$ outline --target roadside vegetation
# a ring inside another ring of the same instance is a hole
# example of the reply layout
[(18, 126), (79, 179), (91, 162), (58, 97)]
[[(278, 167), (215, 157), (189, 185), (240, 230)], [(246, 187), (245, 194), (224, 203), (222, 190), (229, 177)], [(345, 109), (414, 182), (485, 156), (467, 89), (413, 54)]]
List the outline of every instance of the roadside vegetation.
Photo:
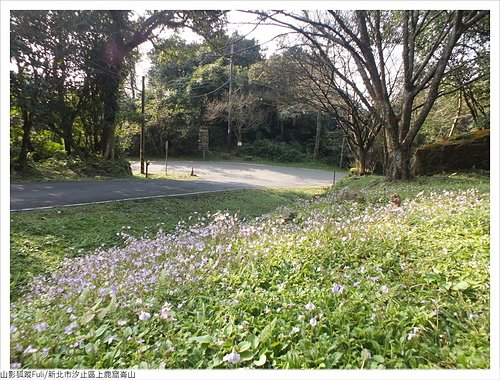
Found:
[(10, 182), (43, 181), (70, 181), (92, 179), (123, 178), (128, 178), (132, 176), (128, 161), (118, 160), (113, 161), (100, 159), (95, 157), (91, 159), (70, 158), (68, 159), (63, 156), (57, 157), (50, 157), (38, 160), (28, 160), (24, 171), (11, 171)]
[[(39, 213), (11, 214), (14, 246), (44, 236), (53, 242), (35, 242), (41, 252), (31, 254), (34, 261), (42, 253), (53, 258), (51, 276), (36, 276), (23, 289), (11, 309), (11, 361), (13, 368), (287, 368), (397, 368), (490, 368), (489, 283), (490, 230), (488, 174), (472, 173), (421, 177), (411, 182), (388, 183), (375, 176), (345, 179), (322, 195), (255, 191), (191, 198), (188, 203), (192, 209), (166, 209), (168, 203), (141, 202), (139, 211), (134, 202), (83, 209), (71, 208)], [(20, 279), (24, 270), (20, 261), (28, 250), (12, 254), (14, 278)], [(237, 197), (237, 209), (215, 200)], [(92, 242), (82, 241), (103, 231), (108, 235)], [(105, 244), (93, 252), (78, 253), (79, 249)], [(401, 205), (389, 203), (394, 192), (401, 198)], [(268, 202), (269, 212), (261, 204), (268, 199), (282, 199)], [(114, 234), (119, 233), (122, 243), (117, 245)], [(32, 266), (34, 274), (43, 272)], [(59, 244), (59, 252), (50, 253)], [(283, 205), (270, 213), (284, 199)]]

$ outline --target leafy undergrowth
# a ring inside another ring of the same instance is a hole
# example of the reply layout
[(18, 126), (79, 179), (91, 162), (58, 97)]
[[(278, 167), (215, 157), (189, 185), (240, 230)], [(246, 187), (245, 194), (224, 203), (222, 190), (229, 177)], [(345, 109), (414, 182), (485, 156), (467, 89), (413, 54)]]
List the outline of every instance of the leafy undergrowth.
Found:
[[(342, 181), (338, 187), (315, 200), (302, 202), (251, 221), (244, 221), (225, 213), (215, 213), (193, 225), (180, 223), (174, 232), (158, 234), (155, 238), (137, 239), (124, 235), (125, 247), (98, 251), (85, 257), (64, 260), (50, 278), (36, 278), (11, 310), (11, 361), (14, 367), (49, 368), (242, 368), (489, 368), (489, 200), (488, 179), (484, 175), (426, 178), (412, 183), (392, 185), (368, 178)], [(387, 202), (394, 191), (402, 197), (401, 208)]]
[(38, 181), (70, 181), (90, 179), (129, 178), (132, 174), (129, 163), (124, 160), (106, 160), (98, 158), (93, 158), (85, 160), (78, 158), (65, 159), (50, 158), (39, 161), (28, 160), (26, 171), (22, 172), (11, 171), (11, 182)]
[(151, 237), (155, 236), (160, 228), (168, 232), (174, 229), (179, 221), (186, 220), (195, 224), (196, 219), (189, 216), (204, 215), (211, 210), (224, 210), (230, 213), (238, 213), (240, 217), (251, 218), (270, 212), (278, 207), (300, 199), (308, 199), (323, 191), (317, 187), (308, 189), (242, 190), (174, 198), (162, 198), (52, 209), (46, 210), (13, 212), (10, 216), (11, 227), (10, 236), (10, 269), (11, 300), (16, 300), (21, 294), (21, 289), (35, 276), (51, 273), (57, 264), (63, 259), (83, 256), (99, 247), (103, 249), (124, 245), (119, 233), (125, 230), (129, 235)]

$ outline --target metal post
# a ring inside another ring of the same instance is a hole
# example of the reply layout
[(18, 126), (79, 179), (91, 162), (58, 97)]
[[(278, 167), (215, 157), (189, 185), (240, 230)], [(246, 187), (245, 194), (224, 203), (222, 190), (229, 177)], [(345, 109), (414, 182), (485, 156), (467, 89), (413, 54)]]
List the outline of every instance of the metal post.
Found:
[(233, 70), (233, 61), (234, 45), (232, 42), (231, 47), (230, 60), (229, 79), (229, 83), (228, 104), (228, 123), (227, 144), (227, 152), (230, 153), (231, 139), (231, 116), (232, 100), (231, 98), (232, 94), (233, 80), (232, 76)]
[(168, 152), (168, 149), (169, 143), (167, 139), (166, 144), (166, 152), (165, 167), (165, 172), (166, 176), (168, 174), (167, 169)]
[(144, 108), (145, 102), (145, 76), (142, 76), (142, 84), (141, 105), (141, 111), (142, 115), (141, 122), (140, 145), (140, 158), (141, 170), (141, 174), (145, 174), (144, 167), (145, 160), (144, 155), (144, 130), (145, 118), (144, 114), (145, 106)]

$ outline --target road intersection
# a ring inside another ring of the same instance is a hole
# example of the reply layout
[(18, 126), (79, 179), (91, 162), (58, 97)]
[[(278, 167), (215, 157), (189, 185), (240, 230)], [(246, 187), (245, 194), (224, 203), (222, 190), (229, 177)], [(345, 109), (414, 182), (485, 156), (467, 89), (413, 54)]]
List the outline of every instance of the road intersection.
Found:
[[(332, 185), (334, 173), (329, 171), (246, 163), (191, 161), (173, 161), (167, 166), (169, 174), (196, 174), (195, 179), (187, 180), (150, 180), (132, 179), (23, 183), (11, 183), (10, 188), (10, 203), (11, 211), (30, 210), (72, 206), (99, 203), (105, 203), (128, 200), (135, 200), (162, 197), (184, 196), (241, 189), (264, 188), (288, 188), (326, 186)], [(149, 167), (149, 173), (165, 173), (165, 161), (152, 161)], [(138, 162), (131, 162), (132, 168), (136, 172), (140, 166)], [(346, 172), (338, 172), (334, 175), (338, 181)]]

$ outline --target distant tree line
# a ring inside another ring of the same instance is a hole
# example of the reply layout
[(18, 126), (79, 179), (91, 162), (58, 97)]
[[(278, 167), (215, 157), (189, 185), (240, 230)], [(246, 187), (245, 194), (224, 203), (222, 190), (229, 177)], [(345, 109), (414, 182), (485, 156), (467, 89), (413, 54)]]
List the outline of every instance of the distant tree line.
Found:
[[(172, 153), (182, 155), (197, 154), (200, 129), (209, 128), (210, 150), (229, 151), (245, 155), (259, 155), (278, 160), (319, 159), (338, 165), (343, 147), (350, 158), (349, 165), (357, 166), (361, 173), (379, 168), (390, 181), (410, 179), (410, 158), (416, 145), (446, 137), (464, 130), (487, 128), (489, 124), (489, 11), (430, 11), (248, 11), (261, 22), (281, 25), (290, 30), (279, 51), (266, 59), (257, 41), (234, 33), (228, 36), (224, 31), (224, 11), (157, 11), (139, 15), (129, 11), (12, 11), (11, 16), (11, 61), (15, 68), (11, 72), (11, 161), (17, 170), (24, 170), (28, 159), (42, 159), (48, 156), (94, 155), (109, 159), (138, 154), (139, 128), (142, 122), (140, 92), (136, 85), (135, 66), (138, 60), (137, 47), (149, 39), (153, 42), (145, 105), (146, 149), (149, 155), (163, 156), (167, 139)], [(165, 28), (178, 30), (187, 26), (206, 38), (202, 42), (186, 42), (176, 35), (162, 39), (159, 32)]]

